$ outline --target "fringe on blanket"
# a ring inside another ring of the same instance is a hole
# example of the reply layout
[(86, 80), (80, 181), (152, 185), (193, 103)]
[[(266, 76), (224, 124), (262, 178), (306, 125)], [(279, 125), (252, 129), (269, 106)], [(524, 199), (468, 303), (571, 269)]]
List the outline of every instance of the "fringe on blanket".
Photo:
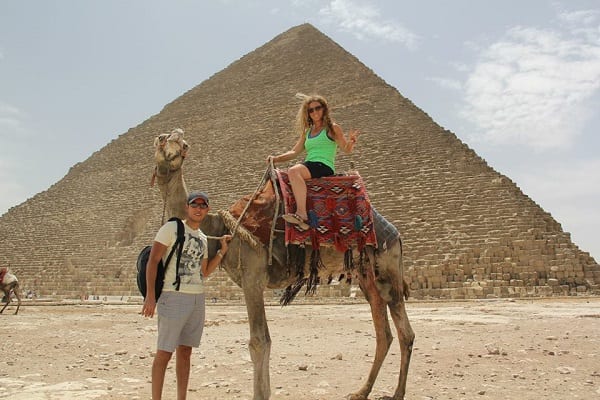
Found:
[(306, 282), (309, 278), (304, 278), (297, 280), (294, 284), (290, 285), (286, 288), (284, 293), (280, 299), (280, 303), (282, 306), (286, 306), (290, 304), (294, 299), (302, 287)]
[[(309, 277), (304, 276), (305, 255), (306, 249), (304, 245), (288, 245), (288, 264), (296, 269), (297, 280), (286, 288), (279, 301), (282, 306), (289, 305), (295, 298), (305, 283), (306, 285), (305, 295), (314, 295), (320, 282), (319, 274), (319, 270), (325, 267), (321, 259), (319, 248), (313, 248), (310, 258)], [(345, 277), (348, 284), (352, 283), (352, 273), (358, 266), (358, 271), (362, 276), (366, 275), (365, 264), (368, 259), (365, 246), (359, 252), (358, 260), (354, 260), (353, 256), (352, 249), (348, 249), (344, 254), (344, 269), (346, 273), (339, 276), (340, 281)], [(374, 267), (376, 275), (378, 275), (378, 269), (376, 265)], [(331, 274), (328, 278), (328, 285), (332, 280)]]
[(306, 260), (306, 248), (302, 245), (288, 245), (288, 265), (292, 266), (296, 271), (297, 279), (295, 283), (287, 287), (284, 293), (280, 299), (280, 303), (284, 306), (292, 302), (304, 284), (306, 285), (305, 295), (314, 295), (319, 283), (319, 270), (325, 267), (320, 256), (320, 250), (317, 248), (313, 248), (310, 258), (309, 267), (309, 277), (304, 277), (304, 268)]
[(320, 254), (320, 249), (313, 249), (311, 253), (310, 264), (310, 272), (308, 280), (305, 285), (307, 285), (305, 295), (311, 295), (315, 294), (317, 287), (319, 283), (319, 269), (325, 268), (321, 259)]
[(300, 279), (304, 277), (304, 268), (306, 260), (306, 250), (304, 245), (287, 245), (287, 260), (288, 268), (295, 268), (295, 275)]

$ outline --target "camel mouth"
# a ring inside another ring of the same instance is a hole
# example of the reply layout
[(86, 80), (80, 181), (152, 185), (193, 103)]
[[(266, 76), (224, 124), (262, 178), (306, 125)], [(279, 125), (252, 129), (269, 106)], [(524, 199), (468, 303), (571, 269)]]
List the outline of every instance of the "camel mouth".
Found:
[(164, 156), (165, 161), (170, 163), (177, 158), (181, 158), (181, 151), (177, 151), (176, 153), (172, 154), (165, 154), (165, 158)]

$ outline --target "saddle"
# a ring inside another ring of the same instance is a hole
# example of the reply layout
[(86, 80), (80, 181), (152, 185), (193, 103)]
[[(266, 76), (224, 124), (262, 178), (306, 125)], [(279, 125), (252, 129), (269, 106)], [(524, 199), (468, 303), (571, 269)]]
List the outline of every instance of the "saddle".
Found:
[[(244, 214), (239, 224), (252, 234), (264, 245), (269, 245), (277, 199), (272, 181), (268, 180), (264, 185), (254, 196), (250, 195), (246, 195), (233, 204), (228, 210), (234, 218), (238, 219)], [(277, 217), (276, 229), (283, 231), (284, 227), (284, 221)], [(252, 203), (248, 206), (249, 200)]]
[[(367, 245), (377, 248), (377, 240), (375, 232), (374, 215), (364, 183), (359, 174), (340, 175), (307, 180), (307, 208), (309, 216), (309, 229), (304, 230), (297, 225), (287, 223), (280, 217), (285, 213), (295, 213), (296, 206), (286, 170), (268, 170), (271, 179), (264, 182), (254, 195), (243, 197), (229, 208), (229, 213), (250, 233), (263, 245), (269, 244), (269, 261), (272, 256), (280, 260), (280, 264), (295, 268), (296, 282), (286, 289), (280, 300), (283, 306), (289, 304), (302, 287), (306, 283), (306, 294), (315, 292), (319, 281), (318, 271), (323, 267), (320, 255), (320, 246), (330, 246), (344, 253), (344, 270), (350, 270), (354, 268), (352, 249), (360, 251), (359, 268), (363, 269), (364, 249)], [(274, 238), (275, 231), (284, 232), (287, 255), (272, 254), (273, 250), (271, 244)], [(305, 278), (304, 273), (306, 259), (305, 248), (308, 243), (312, 248), (309, 264), (309, 276)]]
[[(322, 246), (331, 246), (342, 253), (354, 248), (361, 252), (365, 245), (377, 246), (377, 239), (375, 233), (373, 212), (364, 183), (358, 174), (332, 176), (307, 180), (307, 210), (309, 210), (309, 230), (302, 230), (299, 226), (285, 223), (281, 216), (285, 213), (294, 213), (296, 208), (295, 201), (289, 182), (287, 171), (276, 169), (273, 175), (254, 196), (245, 196), (229, 207), (229, 212), (237, 219), (242, 216), (240, 224), (256, 237), (264, 245), (269, 244), (274, 220), (276, 224), (274, 230), (285, 232), (285, 244), (301, 245), (309, 244), (315, 248)], [(274, 218), (276, 210), (278, 215)]]

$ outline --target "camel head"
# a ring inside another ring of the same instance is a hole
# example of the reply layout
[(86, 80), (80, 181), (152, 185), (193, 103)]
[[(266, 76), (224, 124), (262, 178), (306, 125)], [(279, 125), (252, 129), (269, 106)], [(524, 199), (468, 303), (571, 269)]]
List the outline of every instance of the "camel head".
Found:
[(183, 138), (183, 130), (178, 128), (167, 134), (162, 134), (155, 138), (154, 142), (156, 167), (152, 176), (151, 187), (157, 182), (165, 205), (166, 215), (170, 217), (175, 216), (181, 218), (185, 218), (185, 207), (187, 195), (187, 189), (183, 177), (183, 172), (182, 168), (189, 146)]
[(165, 175), (178, 170), (181, 168), (189, 147), (187, 143), (183, 138), (184, 133), (182, 129), (176, 128), (170, 133), (161, 134), (154, 139), (155, 155), (155, 160), (157, 167), (157, 173), (160, 175)]

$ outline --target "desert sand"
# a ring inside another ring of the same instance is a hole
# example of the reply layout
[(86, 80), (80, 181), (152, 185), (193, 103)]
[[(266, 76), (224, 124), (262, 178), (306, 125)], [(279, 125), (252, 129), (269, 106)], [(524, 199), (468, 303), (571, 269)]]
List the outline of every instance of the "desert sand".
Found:
[[(408, 302), (407, 308), (416, 337), (407, 388), (406, 400), (495, 399), (600, 399), (600, 298), (562, 298), (541, 300), (496, 300), (453, 302)], [(140, 317), (141, 304), (114, 304), (102, 301), (73, 304), (44, 305), (32, 300), (23, 306), (17, 316), (12, 305), (0, 317), (0, 397), (13, 400), (68, 399), (150, 399), (150, 372), (156, 336), (156, 320)], [(283, 308), (277, 305), (266, 307), (272, 341), (271, 364), (272, 399), (341, 399), (361, 386), (369, 370), (375, 343), (368, 304), (357, 300), (354, 304), (293, 305)], [(188, 399), (252, 399), (252, 365), (247, 348), (248, 332), (245, 305), (209, 304), (201, 347), (194, 350)], [(394, 340), (370, 399), (392, 394), (396, 385), (399, 366), (399, 347)], [(175, 377), (173, 361), (166, 378), (165, 399), (175, 399)]]

